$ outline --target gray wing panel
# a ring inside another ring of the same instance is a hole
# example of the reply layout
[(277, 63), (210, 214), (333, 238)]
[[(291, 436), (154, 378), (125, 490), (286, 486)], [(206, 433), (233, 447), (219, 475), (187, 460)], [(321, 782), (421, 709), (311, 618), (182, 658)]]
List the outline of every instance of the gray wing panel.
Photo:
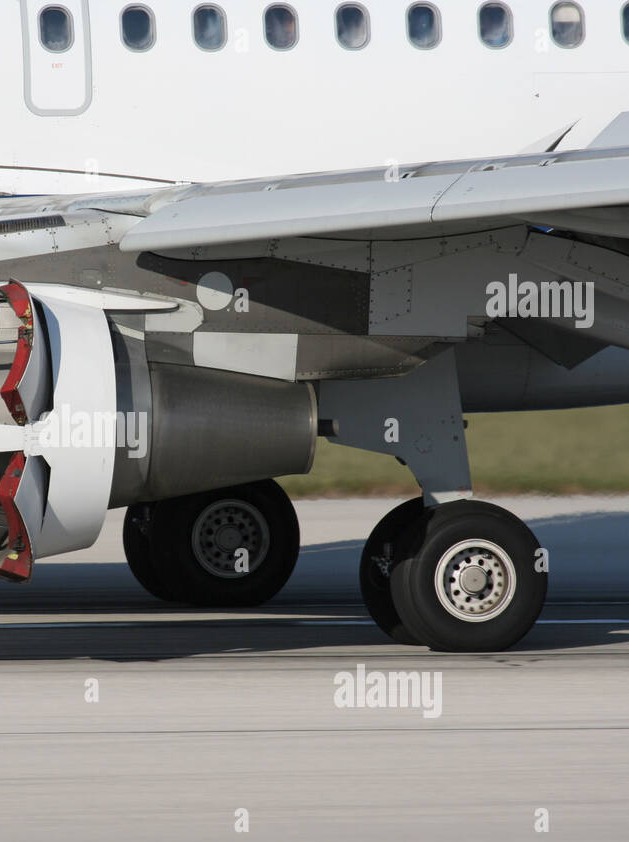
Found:
[(238, 193), (202, 192), (164, 205), (129, 230), (122, 239), (121, 250), (129, 252), (164, 250), (299, 237), (354, 237), (377, 239), (442, 236), (465, 229), (472, 231), (530, 220), (540, 225), (566, 212), (629, 206), (629, 149), (623, 154), (583, 153), (582, 157), (561, 154), (550, 158), (524, 156), (499, 161), (462, 163), (459, 173), (417, 174), (391, 183), (382, 178), (369, 181), (351, 181), (351, 173), (343, 183), (313, 182), (307, 186), (244, 190)]
[(456, 177), (449, 175), (436, 175), (418, 179), (410, 178), (397, 181), (348, 182), (340, 184), (316, 184), (312, 186), (228, 194), (210, 194), (165, 206), (130, 230), (120, 243), (122, 251), (145, 251), (170, 249), (292, 237), (332, 235), (397, 226), (420, 227), (430, 223), (432, 209), (437, 198), (451, 186)]
[(558, 160), (546, 163), (499, 167), (492, 170), (471, 171), (462, 176), (436, 204), (432, 216), (435, 223), (499, 217), (524, 218), (529, 214), (617, 205), (629, 203), (629, 157), (605, 157), (580, 160)]

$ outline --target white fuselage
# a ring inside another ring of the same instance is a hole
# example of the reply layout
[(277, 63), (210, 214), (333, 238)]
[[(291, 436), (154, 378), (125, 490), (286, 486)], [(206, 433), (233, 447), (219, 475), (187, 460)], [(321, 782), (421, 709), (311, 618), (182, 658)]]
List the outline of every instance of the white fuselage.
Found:
[(202, 51), (194, 44), (191, 19), (200, 0), (145, 0), (155, 17), (157, 42), (147, 52), (132, 52), (121, 43), (120, 13), (129, 3), (124, 0), (62, 0), (74, 19), (74, 44), (68, 51), (54, 55), (41, 46), (37, 21), (41, 9), (53, 5), (49, 0), (4, 0), (0, 5), (2, 112), (0, 143), (0, 192), (17, 194), (90, 192), (141, 187), (151, 183), (224, 180), (426, 161), (514, 154), (579, 120), (563, 148), (584, 147), (618, 112), (629, 109), (629, 45), (623, 36), (619, 0), (582, 0), (586, 36), (582, 45), (570, 50), (555, 45), (549, 35), (550, 0), (511, 0), (515, 34), (510, 46), (492, 50), (479, 40), (477, 0), (434, 0), (442, 19), (442, 42), (433, 49), (416, 49), (407, 38), (406, 15), (410, 0), (364, 0), (370, 16), (370, 41), (364, 49), (351, 51), (342, 48), (334, 35), (337, 0), (293, 0), (299, 23), (299, 40), (293, 50), (275, 51), (265, 43), (263, 17), (269, 0), (221, 0), (228, 24), (227, 44), (217, 52)]

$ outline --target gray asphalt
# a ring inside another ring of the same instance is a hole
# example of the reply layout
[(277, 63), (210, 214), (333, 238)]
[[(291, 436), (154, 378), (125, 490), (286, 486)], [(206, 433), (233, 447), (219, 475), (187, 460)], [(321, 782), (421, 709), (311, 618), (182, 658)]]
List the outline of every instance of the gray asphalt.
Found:
[[(551, 597), (539, 623), (516, 649), (495, 655), (446, 655), (392, 644), (366, 617), (356, 585), (361, 541), (396, 500), (306, 501), (298, 504), (304, 547), (294, 578), (275, 600), (257, 611), (204, 612), (163, 604), (144, 594), (125, 566), (120, 539), (121, 512), (111, 512), (99, 542), (90, 550), (38, 563), (34, 581), (27, 587), (3, 585), (0, 591), (0, 840), (221, 840), (232, 839), (246, 809), (252, 840), (529, 840), (547, 817), (551, 839), (623, 842), (629, 837), (629, 576), (625, 558), (629, 525), (629, 498), (519, 498), (498, 500), (527, 520), (551, 555)], [(429, 719), (424, 708), (337, 708), (335, 677), (341, 670), (356, 674), (359, 663), (369, 672), (412, 671), (442, 675), (442, 716)]]

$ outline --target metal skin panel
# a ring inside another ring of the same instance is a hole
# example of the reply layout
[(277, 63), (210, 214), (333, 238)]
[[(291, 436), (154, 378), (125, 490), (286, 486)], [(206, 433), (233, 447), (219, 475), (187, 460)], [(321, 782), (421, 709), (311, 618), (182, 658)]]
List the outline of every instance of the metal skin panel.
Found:
[[(129, 418), (128, 413), (132, 413), (132, 433), (135, 439), (142, 427), (141, 417), (146, 419), (146, 440), (142, 451), (129, 452), (130, 440), (116, 447), (114, 472), (110, 498), (108, 505), (110, 509), (125, 505), (127, 501), (135, 501), (140, 500), (148, 478), (152, 447), (153, 419), (152, 392), (147, 357), (147, 350), (143, 334), (133, 335), (131, 328), (129, 334), (124, 327), (112, 320), (110, 322), (116, 373), (117, 411), (124, 414), (125, 420)], [(140, 316), (135, 315), (131, 319), (139, 320)]]
[(503, 216), (525, 218), (530, 214), (542, 214), (546, 211), (566, 210), (578, 208), (589, 208), (612, 205), (626, 205), (629, 201), (629, 158), (623, 158), (541, 163), (519, 167), (502, 167), (497, 162), (495, 170), (470, 171), (455, 183), (445, 196), (435, 203), (431, 218), (433, 222), (440, 223), (471, 219), (479, 220)]
[(193, 338), (193, 357), (195, 366), (242, 373), (279, 379), (294, 382), (296, 378), (298, 334), (284, 334), (196, 332)]
[(317, 409), (313, 386), (309, 384), (286, 383), (266, 378), (174, 365), (150, 364), (153, 401), (152, 445), (149, 475), (140, 500), (157, 500), (291, 473), (307, 473), (312, 465), (317, 433)]
[(388, 243), (374, 243), (374, 263), (378, 270), (371, 276), (371, 304), (369, 332), (371, 336), (397, 336), (438, 337), (463, 340), (470, 335), (470, 319), (476, 319), (480, 324), (491, 321), (487, 315), (487, 284), (492, 281), (507, 282), (510, 274), (517, 272), (520, 279), (536, 283), (557, 278), (556, 273), (533, 266), (523, 256), (522, 251), (526, 241), (526, 229), (522, 227), (483, 235), (473, 234), (453, 238), (447, 242), (424, 241), (404, 244), (396, 258), (394, 246)]
[(629, 140), (629, 112), (624, 112), (606, 126), (604, 130), (592, 140), (588, 147), (590, 149), (619, 148), (626, 144)]
[(370, 337), (363, 337), (336, 335), (331, 336), (313, 335), (305, 336), (301, 335), (298, 342), (297, 365), (296, 375), (298, 380), (319, 380), (323, 379), (388, 377), (406, 373), (416, 367), (425, 359), (434, 353), (434, 338), (429, 339), (410, 337), (379, 337), (376, 342)]
[(159, 298), (152, 295), (133, 293), (107, 289), (96, 290), (73, 287), (65, 284), (26, 283), (25, 288), (36, 297), (46, 296), (45, 298), (118, 313), (127, 312), (138, 312), (173, 313), (178, 310), (178, 304), (175, 300)]
[[(45, 227), (39, 227), (36, 216), (27, 215), (31, 229), (24, 231), (11, 230), (7, 233), (0, 233), (0, 262), (11, 261), (21, 261), (37, 255), (56, 256), (65, 252), (76, 252), (85, 249), (93, 250), (104, 247), (116, 245), (128, 229), (137, 223), (137, 218), (112, 213), (107, 215), (87, 208), (78, 213), (71, 212), (72, 203), (65, 201), (66, 209), (61, 219), (62, 224), (54, 224), (55, 217), (51, 217), (45, 205), (40, 215), (50, 223)], [(4, 202), (0, 200), (0, 220), (11, 222), (14, 229), (24, 217), (20, 214), (10, 213)], [(7, 268), (2, 270), (5, 276), (13, 273), (11, 268)], [(17, 201), (32, 202), (32, 200), (14, 200)]]
[(421, 485), (425, 501), (431, 505), (471, 496), (471, 485), (454, 351), (447, 349), (406, 376), (366, 381), (328, 381), (320, 383), (319, 400), (320, 417), (336, 421), (338, 432), (331, 442), (388, 454), (403, 460)]
[(395, 321), (409, 314), (412, 310), (413, 276), (413, 267), (409, 265), (372, 274), (370, 289), (370, 332), (375, 333), (382, 324), (391, 321)]
[(66, 445), (47, 447), (42, 453), (50, 469), (46, 509), (41, 530), (34, 540), (35, 556), (40, 557), (90, 546), (99, 535), (107, 510), (114, 468), (115, 438), (116, 387), (112, 343), (105, 313), (95, 308), (61, 302), (41, 296), (41, 301), (49, 339), (54, 389), (52, 412), (46, 423), (57, 417), (62, 424), (64, 412), (83, 413), (92, 421), (96, 417), (113, 418), (114, 437), (100, 445), (94, 440), (87, 446)]
[(147, 251), (182, 248), (198, 245), (208, 245), (287, 237), (337, 235), (345, 232), (379, 227), (385, 223), (393, 225), (424, 225), (429, 223), (435, 198), (451, 186), (452, 176), (432, 176), (424, 179), (406, 179), (395, 182), (349, 183), (275, 190), (236, 195), (209, 196), (190, 199), (162, 208), (130, 230), (123, 238), (120, 245), (122, 251)]
[(613, 347), (605, 348), (570, 370), (556, 364), (547, 356), (506, 334), (497, 334), (490, 343), (470, 342), (455, 348), (463, 411), (467, 413), (565, 409), (586, 406), (602, 406), (629, 403), (629, 350)]
[[(305, 335), (323, 333), (363, 334), (367, 332), (369, 313), (369, 273), (346, 268), (312, 265), (274, 258), (221, 260), (179, 260), (143, 253), (136, 261), (140, 267), (169, 278), (173, 291), (182, 297), (194, 298), (204, 304), (203, 291), (204, 279), (214, 275), (223, 277), (235, 297), (236, 290), (247, 295), (246, 307), (235, 307), (235, 298), (229, 295), (210, 308), (204, 305), (202, 331), (223, 333), (229, 331), (236, 333), (300, 334)], [(156, 324), (163, 323), (165, 331), (168, 319), (148, 317), (147, 332)]]

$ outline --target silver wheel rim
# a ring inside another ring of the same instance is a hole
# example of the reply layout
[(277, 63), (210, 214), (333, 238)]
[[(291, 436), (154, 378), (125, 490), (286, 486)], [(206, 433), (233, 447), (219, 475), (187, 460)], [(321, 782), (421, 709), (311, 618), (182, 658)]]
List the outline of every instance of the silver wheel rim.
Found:
[[(254, 506), (244, 501), (236, 499), (224, 499), (210, 505), (199, 514), (194, 526), (192, 536), (192, 548), (197, 561), (206, 571), (215, 576), (226, 579), (241, 578), (254, 572), (262, 563), (266, 557), (270, 543), (270, 535), (268, 525), (261, 512)], [(248, 571), (237, 570), (238, 559), (244, 556), (238, 550), (246, 550), (248, 554)]]
[(442, 606), (452, 615), (467, 622), (486, 622), (502, 614), (511, 603), (515, 594), (517, 581), (515, 567), (509, 555), (498, 545), (487, 540), (468, 539), (453, 546), (442, 556), (437, 565), (434, 579), (436, 592)]

